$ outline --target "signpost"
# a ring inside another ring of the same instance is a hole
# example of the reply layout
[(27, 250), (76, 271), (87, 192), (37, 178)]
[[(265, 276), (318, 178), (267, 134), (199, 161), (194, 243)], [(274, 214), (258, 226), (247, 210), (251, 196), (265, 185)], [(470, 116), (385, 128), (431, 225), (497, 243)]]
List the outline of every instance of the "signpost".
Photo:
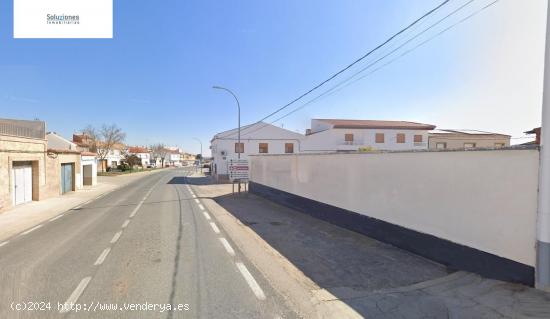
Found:
[(246, 191), (246, 187), (249, 177), (249, 165), (248, 160), (244, 159), (233, 159), (229, 161), (229, 165), (228, 169), (229, 173), (229, 178), (233, 185), (233, 193), (234, 191), (234, 184), (238, 182), (238, 191), (240, 194), (241, 188), (241, 183), (244, 183)]

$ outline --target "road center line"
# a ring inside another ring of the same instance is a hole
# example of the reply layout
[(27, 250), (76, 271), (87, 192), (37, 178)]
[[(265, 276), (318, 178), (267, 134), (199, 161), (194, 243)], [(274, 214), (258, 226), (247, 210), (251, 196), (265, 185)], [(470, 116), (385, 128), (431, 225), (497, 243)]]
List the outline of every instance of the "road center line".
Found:
[(50, 221), (54, 221), (64, 216), (64, 214), (61, 214), (49, 220)]
[(9, 241), (5, 241), (1, 243), (0, 242), (0, 247), (1, 247), (7, 244)]
[(82, 279), (80, 283), (67, 300), (60, 311), (60, 313), (65, 313), (70, 311), (72, 306), (76, 303), (78, 299), (81, 295), (89, 283), (91, 279), (91, 277), (84, 277), (86, 278)]
[(192, 193), (191, 193), (193, 198), (196, 198), (196, 195)]
[(205, 210), (204, 206), (201, 204), (198, 205), (201, 210)]
[(254, 278), (243, 263), (239, 262), (236, 262), (236, 265), (244, 278), (247, 282), (249, 286), (258, 299), (263, 300), (267, 299), (263, 291)]
[(204, 215), (207, 220), (210, 220), (211, 219), (210, 215), (206, 212), (203, 212)]
[(113, 244), (117, 242), (120, 237), (122, 233), (122, 231), (120, 231), (116, 233), (115, 234), (111, 240), (110, 242)]
[(196, 199), (194, 199), (197, 204), (200, 204), (200, 201), (199, 200), (195, 198)]
[(95, 262), (94, 265), (101, 265), (109, 253), (111, 249), (112, 248), (106, 248), (100, 255)]
[(123, 229), (127, 227), (130, 222), (130, 220), (128, 219), (122, 224), (121, 228), (123, 228)]
[(219, 239), (226, 250), (231, 256), (235, 256), (235, 252), (229, 243), (225, 238), (219, 238)]
[(218, 234), (220, 233), (220, 231), (216, 224), (214, 222), (210, 222), (210, 224), (214, 232)]
[(22, 233), (21, 234), (21, 235), (25, 235), (28, 234), (33, 231), (37, 229), (42, 227), (43, 225), (41, 224), (39, 225), (38, 225)]
[(144, 200), (142, 200), (135, 208), (132, 212), (129, 217), (132, 218), (133, 218), (144, 202)]

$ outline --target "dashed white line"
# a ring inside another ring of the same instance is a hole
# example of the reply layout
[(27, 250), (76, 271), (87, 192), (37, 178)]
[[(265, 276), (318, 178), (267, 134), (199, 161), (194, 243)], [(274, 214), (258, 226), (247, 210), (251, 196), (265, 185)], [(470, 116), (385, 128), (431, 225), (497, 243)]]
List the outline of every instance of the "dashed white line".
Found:
[(192, 193), (192, 195), (190, 195), (194, 198), (196, 198), (196, 195)]
[(37, 229), (42, 227), (43, 225), (41, 224), (39, 225), (38, 225), (22, 233), (21, 234), (21, 235), (25, 235), (28, 234), (33, 231)]
[(5, 241), (1, 243), (0, 242), (0, 247), (1, 247), (7, 244), (9, 241)]
[(205, 210), (204, 206), (201, 204), (198, 205), (198, 206), (201, 210)]
[(122, 233), (122, 231), (120, 231), (116, 233), (113, 237), (110, 242), (113, 244), (117, 242), (120, 237)]
[(122, 224), (121, 228), (123, 228), (123, 229), (127, 227), (130, 222), (130, 220), (128, 219)]
[(94, 265), (101, 265), (109, 253), (111, 249), (112, 248), (106, 248), (100, 255), (95, 262)]
[(239, 270), (245, 279), (251, 289), (258, 299), (263, 300), (267, 299), (263, 291), (254, 278), (243, 263), (239, 262), (236, 262), (236, 265)]
[(207, 220), (210, 220), (211, 219), (210, 215), (206, 212), (203, 212), (203, 214)]
[(220, 233), (220, 231), (216, 224), (214, 222), (210, 222), (210, 224), (214, 232), (218, 234)]
[(129, 216), (131, 218), (133, 218), (144, 202), (144, 200), (142, 200), (135, 208)]
[(54, 221), (64, 216), (64, 214), (61, 214), (55, 217), (50, 219), (49, 221)]
[(67, 300), (60, 311), (60, 313), (64, 313), (69, 312), (83, 292), (89, 283), (91, 279), (91, 277), (84, 277), (86, 278), (82, 279), (80, 283)]
[(199, 200), (195, 198), (196, 199), (194, 199), (197, 204), (201, 203), (200, 202)]
[(225, 238), (219, 238), (219, 239), (226, 250), (231, 256), (235, 256), (235, 252), (229, 243)]

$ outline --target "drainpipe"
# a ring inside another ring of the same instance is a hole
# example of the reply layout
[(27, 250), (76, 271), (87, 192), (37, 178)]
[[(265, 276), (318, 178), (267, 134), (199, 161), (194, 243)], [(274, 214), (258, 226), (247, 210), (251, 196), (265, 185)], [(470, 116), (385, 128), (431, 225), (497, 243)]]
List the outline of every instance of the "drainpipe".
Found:
[(540, 150), (539, 189), (537, 227), (537, 258), (535, 283), (536, 287), (542, 290), (550, 291), (550, 23), (548, 23), (548, 17), (550, 17), (550, 2), (547, 11), (547, 20), (546, 43), (544, 77), (542, 114), (542, 126)]

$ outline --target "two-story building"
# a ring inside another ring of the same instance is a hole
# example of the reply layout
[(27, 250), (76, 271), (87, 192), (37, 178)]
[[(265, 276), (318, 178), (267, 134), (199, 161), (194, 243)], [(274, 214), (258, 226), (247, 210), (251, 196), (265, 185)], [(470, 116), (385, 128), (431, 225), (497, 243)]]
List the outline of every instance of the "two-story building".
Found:
[(218, 133), (211, 139), (212, 167), (212, 174), (218, 178), (227, 178), (228, 174), (228, 164), (230, 159), (237, 159), (240, 152), (240, 159), (248, 159), (248, 155), (261, 154), (283, 154), (296, 153), (300, 152), (300, 142), (305, 137), (301, 134), (269, 124), (261, 122), (241, 127), (241, 143), (238, 145), (238, 129), (234, 129)]
[(435, 125), (404, 121), (360, 120), (336, 119), (311, 119), (311, 128), (306, 131), (306, 135), (302, 144), (301, 152), (334, 152), (368, 150), (424, 150), (428, 148), (428, 131), (435, 129)]
[(141, 159), (141, 166), (144, 167), (150, 166), (151, 162), (151, 151), (144, 147), (129, 147), (127, 151), (128, 155), (134, 155)]

